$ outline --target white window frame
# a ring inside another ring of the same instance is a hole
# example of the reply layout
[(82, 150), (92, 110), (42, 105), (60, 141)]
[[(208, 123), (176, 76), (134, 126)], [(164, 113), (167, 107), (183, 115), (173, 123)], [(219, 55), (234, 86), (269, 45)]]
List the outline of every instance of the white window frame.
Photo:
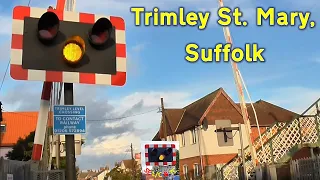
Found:
[(181, 135), (182, 143), (182, 147), (184, 147), (186, 143), (185, 134), (186, 133), (182, 133)]
[(200, 167), (198, 163), (194, 163), (194, 178), (199, 177), (200, 173)]
[(191, 134), (192, 142), (191, 140), (192, 144), (196, 144), (197, 142), (197, 133), (195, 128), (191, 130)]
[(188, 165), (184, 164), (186, 165), (183, 165), (183, 173), (185, 177), (188, 177)]
[[(7, 131), (7, 129), (5, 124), (1, 124), (0, 128), (1, 128), (1, 133), (5, 133)], [(4, 128), (2, 129), (2, 128)], [(3, 130), (4, 129), (4, 130)]]

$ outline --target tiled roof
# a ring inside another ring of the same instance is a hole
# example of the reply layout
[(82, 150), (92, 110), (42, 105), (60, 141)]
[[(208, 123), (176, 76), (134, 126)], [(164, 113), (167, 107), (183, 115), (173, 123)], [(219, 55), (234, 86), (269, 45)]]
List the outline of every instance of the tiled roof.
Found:
[[(36, 129), (37, 120), (38, 116), (38, 112), (3, 112), (3, 122), (0, 123), (6, 125), (6, 132), (2, 133), (2, 142), (1, 146), (4, 147), (10, 147), (14, 145), (17, 141), (20, 138), (24, 138)], [(47, 124), (52, 125), (52, 120), (49, 120)]]
[[(276, 122), (286, 122), (291, 120), (297, 116), (299, 115), (296, 113), (283, 108), (275, 105), (263, 100), (259, 100), (254, 103), (253, 104), (254, 107), (256, 112), (258, 121), (260, 126), (269, 126)], [(257, 125), (255, 117), (254, 112), (250, 103), (247, 103), (246, 105), (248, 112), (249, 118), (252, 126), (256, 126)], [(237, 105), (240, 107), (239, 102)]]
[[(229, 104), (230, 108), (234, 108), (236, 113), (241, 116), (241, 111), (240, 106), (233, 101), (221, 87), (215, 91), (192, 103), (183, 108), (179, 109), (165, 109), (165, 113), (167, 125), (167, 135), (171, 135), (177, 133), (185, 131), (202, 123), (201, 122), (207, 114), (207, 110), (211, 107), (222, 108), (224, 107), (219, 105), (218, 97), (223, 96)], [(277, 121), (281, 122), (288, 121), (292, 120), (298, 114), (285, 109), (262, 100), (260, 100), (254, 103), (253, 102), (259, 121), (259, 125), (264, 126), (269, 126)], [(255, 117), (251, 105), (247, 103), (247, 107), (250, 121), (252, 126), (256, 126)], [(163, 127), (163, 123), (162, 123), (159, 130), (153, 139), (154, 140), (160, 140), (160, 137), (164, 137)]]
[(132, 164), (133, 166), (133, 161), (134, 161), (135, 164), (134, 164), (137, 168), (138, 166), (137, 165), (137, 161), (133, 160), (130, 159), (128, 160), (124, 160), (122, 161), (125, 167), (125, 168), (130, 169), (134, 168), (133, 167)]

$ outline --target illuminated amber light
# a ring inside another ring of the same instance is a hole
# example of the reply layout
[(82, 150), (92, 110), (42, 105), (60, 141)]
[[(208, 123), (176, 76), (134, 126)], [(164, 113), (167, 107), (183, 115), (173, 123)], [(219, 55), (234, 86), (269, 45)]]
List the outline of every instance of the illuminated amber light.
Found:
[(63, 55), (66, 62), (73, 64), (78, 63), (82, 58), (84, 54), (85, 50), (85, 46), (84, 42), (82, 38), (78, 36), (75, 36), (67, 40), (65, 45), (63, 48)]
[(160, 155), (159, 160), (162, 160), (166, 157), (164, 155)]

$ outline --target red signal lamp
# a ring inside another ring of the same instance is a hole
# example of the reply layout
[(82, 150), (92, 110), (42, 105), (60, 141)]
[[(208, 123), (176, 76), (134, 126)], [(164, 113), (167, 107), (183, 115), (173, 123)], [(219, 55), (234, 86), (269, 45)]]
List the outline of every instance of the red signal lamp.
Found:
[(38, 37), (41, 42), (45, 43), (49, 43), (53, 41), (57, 35), (59, 31), (59, 26), (60, 22), (58, 16), (53, 12), (45, 12), (40, 18), (38, 22)]
[(111, 22), (106, 18), (101, 18), (97, 20), (97, 21), (89, 32), (89, 41), (90, 43), (93, 47), (98, 49), (102, 47), (107, 43), (110, 38), (112, 27), (113, 27)]

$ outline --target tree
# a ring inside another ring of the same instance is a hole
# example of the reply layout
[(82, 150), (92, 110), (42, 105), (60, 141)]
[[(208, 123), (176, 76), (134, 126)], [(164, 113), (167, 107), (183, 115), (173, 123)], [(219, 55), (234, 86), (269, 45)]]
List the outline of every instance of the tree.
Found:
[(27, 161), (31, 159), (32, 155), (33, 142), (34, 140), (35, 132), (31, 132), (30, 134), (23, 139), (24, 138), (19, 138), (17, 142), (13, 147), (11, 151), (10, 151), (5, 155), (8, 159), (12, 160)]
[(111, 170), (108, 174), (106, 174), (105, 180), (107, 180), (110, 175), (112, 179), (113, 180), (132, 180), (132, 177), (130, 173), (126, 172), (123, 170), (118, 167), (120, 166), (117, 166)]
[(112, 180), (134, 180), (132, 179), (136, 180), (140, 180), (142, 175), (141, 168), (137, 168), (136, 173), (136, 177), (135, 177), (136, 179), (133, 178), (132, 175), (132, 169), (129, 171), (125, 171), (120, 168), (120, 164), (118, 163), (116, 163), (116, 165), (107, 175), (106, 173), (105, 180), (108, 180), (108, 177), (111, 176)]
[(177, 150), (176, 153), (176, 163), (175, 167), (178, 172), (179, 172), (179, 150)]

